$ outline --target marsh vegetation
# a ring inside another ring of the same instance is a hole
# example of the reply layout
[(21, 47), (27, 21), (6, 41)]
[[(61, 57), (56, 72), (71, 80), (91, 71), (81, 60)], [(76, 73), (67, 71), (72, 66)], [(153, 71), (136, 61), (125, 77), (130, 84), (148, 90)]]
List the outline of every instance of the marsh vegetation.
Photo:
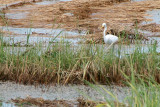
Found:
[[(83, 106), (109, 106), (107, 107), (115, 106), (119, 107), (124, 106), (132, 106), (159, 107), (159, 95), (160, 89), (159, 85), (160, 81), (160, 63), (159, 38), (158, 40), (145, 45), (143, 39), (151, 41), (145, 35), (140, 34), (137, 30), (159, 31), (159, 26), (155, 23), (155, 20), (151, 21), (146, 25), (142, 22), (150, 20), (144, 17), (147, 10), (159, 9), (159, 1), (126, 2), (129, 0), (76, 0), (56, 3), (54, 2), (50, 4), (44, 5), (40, 1), (28, 0), (25, 2), (21, 2), (21, 0), (15, 0), (19, 2), (14, 4), (11, 0), (7, 0), (10, 5), (3, 6), (0, 11), (0, 24), (3, 28), (0, 32), (0, 81), (10, 81), (20, 83), (27, 85), (29, 84), (36, 85), (60, 85), (77, 84), (75, 85), (84, 84), (98, 91), (104, 99), (103, 101), (95, 101), (91, 99), (81, 99), (77, 100), (80, 107)], [(48, 29), (52, 29), (63, 28), (72, 31), (87, 32), (87, 35), (80, 35), (69, 37), (67, 38), (72, 38), (81, 37), (81, 43), (66, 42), (66, 40), (59, 36), (61, 32), (50, 39), (44, 39), (48, 44), (44, 46), (45, 42), (38, 41), (33, 44), (30, 41), (31, 37), (37, 36), (38, 37), (44, 37), (49, 35), (53, 36), (52, 33)], [(119, 43), (115, 48), (107, 49), (105, 44), (103, 44), (102, 31), (99, 27), (104, 21), (110, 26), (109, 31), (114, 34), (115, 34), (121, 38)], [(53, 101), (40, 98), (34, 98), (28, 97), (25, 99), (16, 99), (11, 101), (22, 103), (30, 103), (39, 106), (44, 106), (49, 103), (52, 105), (61, 104), (69, 104), (73, 102), (62, 100), (55, 100)], [(129, 88), (129, 95), (121, 102), (117, 97), (119, 96), (114, 94), (101, 85), (114, 85)], [(17, 38), (20, 37), (25, 39), (24, 45), (21, 44), (22, 41), (16, 42), (14, 38), (12, 43), (10, 39), (5, 39), (13, 36)], [(123, 49), (124, 46), (131, 48), (130, 45), (134, 45), (134, 49), (130, 52), (131, 49)], [(26, 34), (25, 29), (35, 29), (30, 33)], [(105, 96), (105, 94), (109, 95), (114, 99), (111, 100)], [(3, 30), (4, 26), (10, 26), (5, 28), (8, 30)], [(153, 13), (159, 12), (159, 10), (154, 10)], [(0, 1), (1, 5), (6, 1)], [(135, 39), (133, 43), (131, 39)], [(154, 35), (158, 36), (160, 33)], [(7, 38), (5, 34), (9, 35)], [(43, 31), (47, 29), (47, 32)], [(56, 40), (59, 37), (59, 41)], [(154, 17), (159, 15), (154, 15)], [(19, 31), (22, 33), (17, 33)]]
[[(81, 44), (81, 46), (73, 46), (73, 44), (61, 41), (62, 42), (51, 42), (45, 50), (41, 42), (36, 45), (25, 48), (22, 53), (20, 48), (17, 52), (14, 52), (15, 47), (18, 47), (18, 45), (14, 46), (15, 45), (8, 45), (4, 42), (3, 37), (3, 33), (1, 33), (0, 48), (0, 64), (2, 69), (0, 71), (0, 79), (4, 81), (4, 80), (8, 80), (20, 82), (25, 84), (44, 83), (42, 84), (56, 83), (60, 83), (64, 84), (69, 83), (83, 83), (84, 80), (91, 82), (97, 82), (105, 84), (112, 83), (116, 83), (120, 85), (124, 85), (123, 81), (132, 81), (134, 78), (137, 82), (141, 81), (138, 79), (145, 79), (146, 83), (152, 80), (160, 83), (159, 66), (159, 54), (156, 50), (157, 46), (156, 45), (156, 41), (153, 45), (148, 45), (148, 52), (146, 53), (138, 42), (133, 53), (131, 54), (125, 54), (122, 58), (121, 49), (121, 45), (119, 45), (117, 50), (109, 49), (111, 50), (106, 50), (105, 45), (101, 45), (101, 47), (98, 45), (90, 43), (91, 44)], [(124, 74), (130, 77), (126, 79), (124, 76)], [(28, 40), (30, 38), (27, 36)]]

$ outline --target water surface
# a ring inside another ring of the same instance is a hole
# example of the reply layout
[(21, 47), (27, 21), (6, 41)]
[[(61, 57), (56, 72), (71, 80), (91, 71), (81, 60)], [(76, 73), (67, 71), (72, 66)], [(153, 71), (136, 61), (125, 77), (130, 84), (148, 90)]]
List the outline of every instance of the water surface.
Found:
[(142, 25), (150, 24), (153, 23), (160, 24), (160, 9), (153, 9), (155, 10), (150, 10), (145, 13), (149, 15), (149, 16), (144, 17), (147, 19), (151, 19), (151, 21), (146, 21), (142, 22)]

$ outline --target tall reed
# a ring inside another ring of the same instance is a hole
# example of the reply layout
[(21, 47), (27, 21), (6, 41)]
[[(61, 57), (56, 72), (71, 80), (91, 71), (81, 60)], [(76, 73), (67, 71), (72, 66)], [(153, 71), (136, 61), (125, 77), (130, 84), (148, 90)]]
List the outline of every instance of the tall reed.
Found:
[[(10, 80), (25, 83), (44, 83), (48, 84), (49, 83), (61, 83), (65, 84), (68, 83), (81, 83), (85, 80), (92, 82), (98, 82), (106, 84), (109, 83), (125, 84), (122, 82), (127, 81), (123, 74), (127, 75), (130, 81), (135, 80), (138, 82), (137, 76), (140, 75), (140, 77), (146, 80), (146, 82), (150, 80), (150, 78), (160, 83), (159, 70), (159, 56), (156, 51), (156, 45), (153, 45), (147, 48), (149, 49), (148, 53), (144, 53), (141, 45), (136, 45), (136, 48), (132, 54), (128, 54), (121, 56), (122, 52), (120, 44), (117, 51), (112, 50), (106, 51), (105, 45), (87, 44), (79, 44), (79, 46), (74, 46), (70, 43), (63, 42), (56, 42), (47, 46), (49, 47), (46, 50), (40, 43), (35, 46), (22, 48), (12, 45), (12, 47), (4, 45), (5, 43), (3, 39), (3, 35), (1, 32), (0, 45), (0, 67), (1, 65), (0, 74), (0, 80)], [(14, 52), (18, 47), (18, 51)], [(132, 75), (134, 72), (134, 76)]]

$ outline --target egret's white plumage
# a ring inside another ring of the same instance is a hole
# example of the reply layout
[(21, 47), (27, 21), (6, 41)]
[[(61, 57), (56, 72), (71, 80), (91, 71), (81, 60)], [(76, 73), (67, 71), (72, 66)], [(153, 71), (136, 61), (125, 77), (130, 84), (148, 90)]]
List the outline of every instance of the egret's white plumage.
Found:
[(104, 41), (106, 44), (110, 44), (111, 45), (117, 42), (118, 41), (118, 37), (114, 35), (110, 34), (107, 34), (106, 36), (107, 27), (106, 23), (103, 23), (102, 26), (104, 29), (103, 33), (104, 37)]

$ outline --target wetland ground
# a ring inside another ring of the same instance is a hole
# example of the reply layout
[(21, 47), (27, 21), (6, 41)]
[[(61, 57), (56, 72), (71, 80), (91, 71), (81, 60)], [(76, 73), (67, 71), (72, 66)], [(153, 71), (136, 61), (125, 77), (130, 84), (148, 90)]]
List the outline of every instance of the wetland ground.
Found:
[[(121, 106), (131, 106), (136, 105), (138, 106), (159, 107), (159, 89), (160, 77), (159, 73), (160, 67), (159, 59), (160, 45), (160, 31), (159, 26), (160, 0), (138, 0), (134, 1), (122, 0), (42, 0), (1, 0), (0, 3), (0, 72), (0, 80), (5, 82), (0, 82), (0, 94), (1, 106), (44, 106), (76, 106), (80, 107), (85, 106)], [(122, 39), (119, 43), (115, 45), (114, 50), (107, 50), (107, 46), (103, 44), (101, 24), (106, 21), (108, 28), (108, 32), (118, 35)], [(4, 103), (9, 101), (20, 104), (21, 105), (16, 105), (12, 103)], [(105, 84), (102, 89), (101, 84)]]

